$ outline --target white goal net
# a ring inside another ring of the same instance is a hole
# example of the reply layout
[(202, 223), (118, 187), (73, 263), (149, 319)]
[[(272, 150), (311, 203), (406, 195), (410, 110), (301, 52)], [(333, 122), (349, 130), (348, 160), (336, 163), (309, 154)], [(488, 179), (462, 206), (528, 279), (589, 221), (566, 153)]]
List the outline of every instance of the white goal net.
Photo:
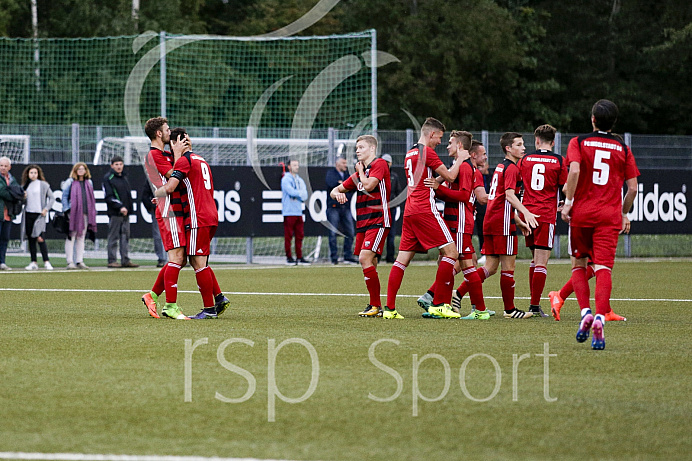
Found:
[(4, 135), (0, 134), (0, 157), (8, 157), (12, 162), (21, 163), (29, 163), (30, 155), (30, 135)]

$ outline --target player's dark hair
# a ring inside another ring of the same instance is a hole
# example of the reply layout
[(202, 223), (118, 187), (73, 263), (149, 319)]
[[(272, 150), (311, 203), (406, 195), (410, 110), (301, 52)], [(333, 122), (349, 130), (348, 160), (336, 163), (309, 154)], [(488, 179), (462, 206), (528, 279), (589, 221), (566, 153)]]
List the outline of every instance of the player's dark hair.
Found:
[(478, 151), (480, 147), (484, 146), (482, 142), (476, 140), (472, 140), (471, 145), (469, 149), (469, 153), (473, 153)]
[(593, 105), (591, 113), (595, 120), (595, 125), (597, 129), (604, 131), (610, 131), (613, 127), (618, 118), (619, 112), (618, 108), (615, 103), (606, 99), (601, 99)]
[(421, 132), (426, 135), (433, 131), (446, 131), (444, 124), (438, 120), (432, 117), (428, 117), (425, 121), (421, 128)]
[(164, 117), (156, 117), (148, 120), (145, 124), (145, 132), (147, 136), (148, 136), (150, 140), (155, 140), (157, 131), (161, 130), (163, 125), (168, 123), (168, 120)]
[(502, 150), (503, 154), (507, 154), (506, 148), (512, 146), (514, 139), (518, 138), (522, 138), (522, 134), (515, 132), (507, 132), (502, 135), (500, 139), (500, 143)]
[(111, 160), (110, 164), (112, 165), (117, 162), (124, 162), (124, 160), (121, 156), (115, 155)]
[(455, 138), (459, 142), (460, 142), (464, 150), (469, 150), (471, 146), (473, 135), (467, 131), (453, 130), (450, 135), (451, 138)]
[(534, 132), (534, 137), (539, 138), (542, 142), (549, 143), (554, 142), (557, 129), (547, 123), (536, 128)]
[(171, 130), (170, 138), (171, 142), (177, 142), (178, 138), (184, 139), (187, 134), (187, 133), (185, 129), (186, 128), (178, 127)]

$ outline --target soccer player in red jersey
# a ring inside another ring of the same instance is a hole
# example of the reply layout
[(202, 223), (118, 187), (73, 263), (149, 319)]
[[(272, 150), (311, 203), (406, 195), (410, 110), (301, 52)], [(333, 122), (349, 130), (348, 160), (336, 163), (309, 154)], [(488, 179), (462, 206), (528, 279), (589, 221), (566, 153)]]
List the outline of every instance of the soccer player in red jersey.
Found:
[[(611, 133), (619, 113), (617, 106), (611, 101), (603, 99), (596, 102), (592, 108), (591, 117), (594, 132), (571, 139), (567, 153), (569, 172), (565, 190), (566, 199), (561, 213), (563, 219), (570, 224), (570, 247), (572, 259), (572, 282), (582, 316), (576, 338), (579, 343), (588, 340), (589, 332), (593, 329), (592, 349), (599, 350), (605, 349), (604, 327), (605, 315), (609, 309), (612, 286), (612, 272), (619, 233), (629, 233), (630, 225), (627, 213), (631, 208), (637, 193), (639, 171), (629, 147)], [(595, 298), (596, 316), (592, 315), (590, 305), (590, 290), (586, 277), (587, 258), (593, 260), (596, 280)], [(622, 194), (623, 182), (628, 188), (623, 200)]]
[(450, 183), (456, 179), (460, 161), (448, 170), (433, 149), (440, 144), (445, 128), (441, 122), (431, 117), (424, 122), (421, 128), (421, 135), (417, 144), (407, 152), (404, 163), (407, 180), (407, 199), (405, 208), (399, 252), (390, 272), (387, 290), (387, 303), (383, 315), (384, 319), (403, 319), (404, 317), (395, 310), (396, 296), (401, 284), (405, 270), (417, 252), (424, 252), (432, 248), (438, 248), (442, 257), (437, 269), (436, 282), (436, 290), (433, 304), (428, 311), (438, 317), (459, 318), (459, 314), (454, 312), (449, 305), (454, 278), (454, 267), (458, 254), (453, 238), (437, 208), (434, 191), (423, 183), (425, 178), (433, 178), (433, 171)]
[[(486, 157), (484, 151), (482, 157), (478, 157), (480, 143), (473, 144), (471, 133), (464, 131), (455, 131), (451, 133), (447, 149), (450, 156), (460, 163), (458, 176), (448, 187), (442, 186), (438, 180), (432, 179), (426, 179), (424, 184), (436, 190), (436, 196), (445, 201), (444, 218), (446, 223), (455, 239), (459, 257), (455, 267), (456, 272), (463, 272), (468, 279), (471, 302), (475, 307), (470, 315), (462, 318), (469, 320), (486, 320), (490, 318), (490, 313), (486, 310), (483, 296), (482, 283), (476, 271), (474, 260), (475, 252), (472, 241), (472, 235), (475, 222), (475, 206), (476, 200), (483, 204), (487, 203), (487, 195), (484, 187), (482, 174), (477, 169), (478, 162), (484, 163)], [(426, 294), (419, 298), (418, 303), (421, 307), (427, 310), (432, 302), (436, 288), (435, 283)], [(457, 314), (459, 311), (460, 298), (452, 296), (452, 308)], [(472, 149), (474, 154), (469, 153)]]
[(370, 298), (369, 303), (363, 311), (358, 314), (362, 317), (382, 317), (382, 310), (380, 296), (380, 283), (377, 271), (377, 256), (382, 254), (391, 225), (391, 216), (389, 206), (389, 202), (391, 191), (390, 172), (387, 162), (380, 158), (376, 158), (377, 150), (377, 139), (373, 136), (365, 135), (359, 137), (356, 142), (356, 153), (358, 160), (356, 164), (356, 172), (332, 190), (329, 195), (343, 205), (348, 199), (346, 192), (356, 190), (357, 233), (354, 251), (354, 255), (358, 255), (359, 259)]
[[(171, 145), (175, 153), (175, 159), (174, 170), (168, 182), (156, 191), (155, 197), (165, 197), (176, 190), (181, 183), (185, 185), (189, 210), (185, 217), (185, 224), (187, 248), (187, 253), (190, 263), (195, 271), (197, 283), (203, 302), (203, 310), (192, 319), (216, 319), (228, 306), (229, 302), (223, 303), (219, 302), (224, 298), (212, 269), (208, 264), (211, 242), (218, 226), (218, 213), (214, 195), (213, 179), (210, 167), (204, 158), (192, 152), (190, 144), (184, 141), (188, 135), (183, 128), (177, 128), (171, 131)], [(182, 149), (176, 149), (180, 143), (184, 144)]]
[(537, 216), (538, 226), (525, 236), (526, 246), (530, 248), (533, 256), (529, 271), (529, 280), (531, 296), (529, 310), (534, 316), (549, 317), (541, 310), (540, 303), (547, 276), (547, 265), (553, 245), (554, 233), (556, 221), (560, 187), (567, 181), (567, 169), (566, 160), (560, 155), (553, 152), (556, 129), (550, 125), (540, 125), (534, 132), (536, 151), (526, 155), (519, 160), (517, 164), (519, 168), (523, 185), (523, 191), (522, 203), (525, 208)]
[[(521, 176), (516, 163), (524, 156), (525, 150), (524, 142), (520, 133), (510, 132), (501, 135), (500, 144), (505, 154), (505, 160), (496, 167), (491, 182), (484, 225), (484, 245), (481, 252), (487, 258), (484, 266), (476, 270), (481, 282), (497, 272), (498, 266), (502, 266), (500, 284), (504, 307), (504, 318), (521, 319), (530, 318), (532, 314), (515, 308), (514, 302), (515, 286), (514, 273), (518, 242), (515, 221), (525, 235), (538, 226), (537, 217), (523, 206), (516, 193), (521, 188)], [(469, 289), (466, 280), (456, 291), (461, 298)], [(524, 222), (516, 216), (513, 220), (514, 208), (522, 213), (526, 221)]]
[[(181, 188), (175, 191), (164, 200), (158, 201), (155, 214), (164, 246), (168, 254), (168, 262), (160, 271), (150, 292), (143, 295), (142, 300), (152, 317), (159, 318), (157, 311), (157, 301), (162, 292), (166, 290), (166, 303), (165, 312), (170, 312), (177, 317), (177, 284), (179, 272), (186, 263), (185, 246), (184, 216), (187, 204), (185, 191)], [(165, 150), (165, 145), (170, 142), (170, 130), (167, 119), (163, 117), (155, 117), (147, 121), (145, 125), (145, 132), (151, 141), (151, 147), (145, 165), (149, 181), (155, 187), (160, 187), (166, 183), (173, 171), (174, 154)], [(179, 148), (184, 147), (181, 143)]]

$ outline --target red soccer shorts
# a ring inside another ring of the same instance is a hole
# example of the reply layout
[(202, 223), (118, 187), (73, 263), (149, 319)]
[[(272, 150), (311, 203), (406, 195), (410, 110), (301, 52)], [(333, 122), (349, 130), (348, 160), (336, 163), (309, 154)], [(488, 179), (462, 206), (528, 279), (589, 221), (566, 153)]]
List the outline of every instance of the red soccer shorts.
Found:
[(167, 252), (173, 249), (186, 246), (186, 236), (182, 217), (158, 218), (157, 216), (157, 221), (165, 251)]
[(555, 224), (539, 222), (539, 226), (532, 231), (532, 233), (525, 237), (526, 247), (551, 250), (553, 246)]
[(590, 257), (593, 263), (611, 268), (613, 267), (614, 263), (620, 229), (619, 227), (597, 227), (593, 228), (581, 227), (574, 227), (570, 226), (569, 233), (569, 253), (576, 258), (579, 259)]
[(206, 256), (210, 255), (210, 245), (218, 226), (210, 226), (208, 227), (192, 228), (186, 231), (187, 243), (187, 254), (190, 256)]
[(422, 213), (404, 217), (401, 237), (399, 251), (406, 251), (425, 252), (432, 248), (438, 248), (450, 243), (454, 243), (453, 237), (443, 219), (438, 215), (436, 216), (431, 213)]
[(467, 260), (472, 259), (475, 252), (472, 241), (472, 234), (462, 233), (456, 233), (456, 244), (457, 250), (460, 256), (459, 259), (463, 260)]
[(359, 255), (362, 249), (372, 251), (381, 256), (390, 228), (373, 228), (362, 232), (358, 232), (356, 236), (354, 251), (354, 255)]
[(492, 235), (484, 234), (484, 240), (483, 247), (481, 251), (482, 255), (517, 255), (518, 239), (516, 235), (511, 235), (507, 236), (503, 235)]

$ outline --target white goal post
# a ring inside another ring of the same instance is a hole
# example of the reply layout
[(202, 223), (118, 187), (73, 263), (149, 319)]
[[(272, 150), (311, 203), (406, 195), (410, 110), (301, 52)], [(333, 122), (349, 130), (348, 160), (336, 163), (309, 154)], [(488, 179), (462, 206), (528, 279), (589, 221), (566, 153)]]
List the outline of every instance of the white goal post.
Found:
[(28, 164), (30, 161), (30, 135), (10, 135), (0, 134), (0, 157), (8, 157), (13, 162)]

